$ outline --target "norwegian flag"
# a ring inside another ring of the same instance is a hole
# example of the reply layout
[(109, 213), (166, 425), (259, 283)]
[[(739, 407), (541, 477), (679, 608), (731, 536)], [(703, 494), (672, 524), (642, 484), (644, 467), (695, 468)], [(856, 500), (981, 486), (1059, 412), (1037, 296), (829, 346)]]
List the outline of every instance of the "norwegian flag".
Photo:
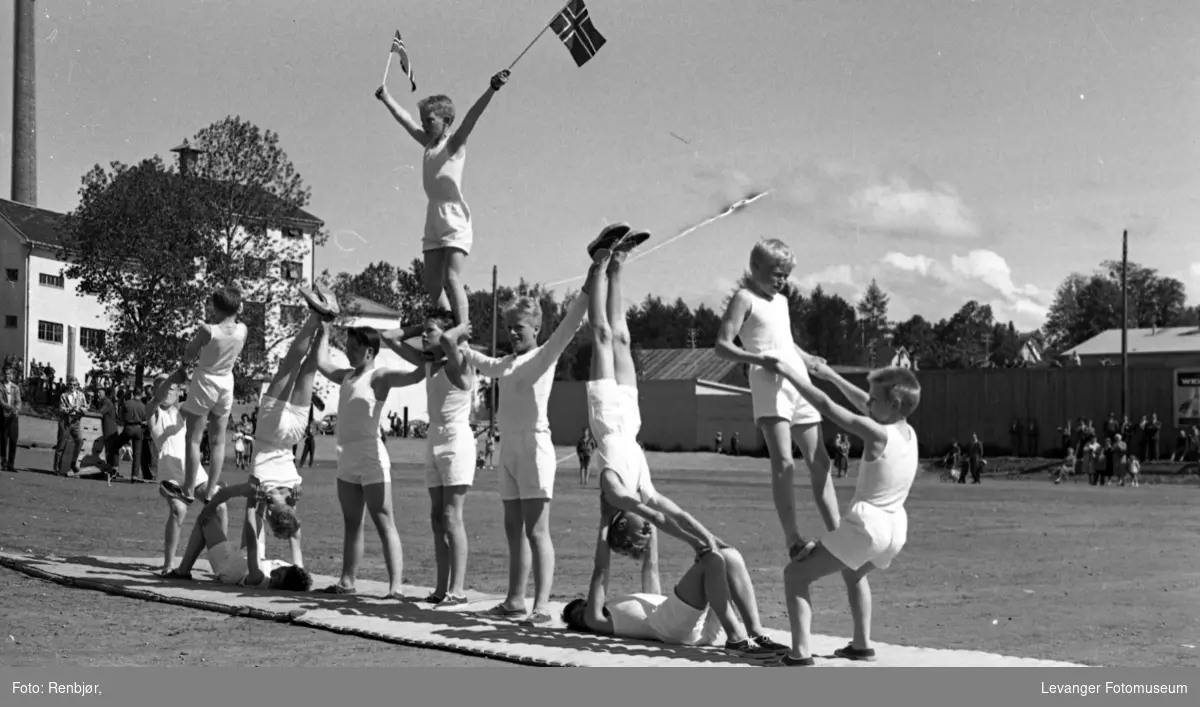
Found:
[(590, 18), (589, 12), (583, 0), (572, 0), (552, 21), (550, 25), (569, 50), (577, 65), (581, 67), (594, 56), (607, 41), (595, 28)]
[(406, 74), (410, 81), (413, 93), (417, 89), (411, 65), (403, 40), (399, 31), (397, 30), (391, 44), (391, 53), (396, 54), (399, 58), (400, 65)]

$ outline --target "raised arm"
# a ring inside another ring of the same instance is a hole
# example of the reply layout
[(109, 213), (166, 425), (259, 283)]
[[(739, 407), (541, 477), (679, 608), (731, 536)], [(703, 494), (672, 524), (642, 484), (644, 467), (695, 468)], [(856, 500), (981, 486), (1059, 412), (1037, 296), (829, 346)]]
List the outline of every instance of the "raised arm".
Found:
[(447, 330), (442, 337), (440, 343), (446, 357), (445, 370), (450, 381), (461, 390), (469, 390), (474, 383), (470, 367), (466, 362), (462, 348), (458, 343), (461, 338), (470, 334), (470, 325), (468, 321), (460, 325)]
[(596, 543), (593, 570), (590, 581), (585, 616), (585, 622), (592, 631), (603, 634), (612, 634), (612, 621), (604, 612), (609, 579), (611, 552), (607, 542), (608, 527), (615, 512), (615, 508), (602, 513)]
[(811, 370), (821, 370), (823, 378), (834, 384), (847, 400), (863, 415), (869, 414), (869, 393), (854, 385), (827, 366), (821, 369), (822, 364), (811, 364), (807, 363)]
[(493, 76), (487, 89), (466, 114), (458, 129), (450, 137), (446, 146), (450, 154), (456, 154), (464, 145), (495, 94), (507, 81), (510, 72), (504, 70)]
[(382, 369), (375, 372), (372, 384), (376, 391), (377, 398), (382, 394), (384, 400), (391, 389), (405, 387), (420, 382), (425, 378), (426, 372), (425, 366), (422, 365), (411, 371), (401, 371), (397, 369)]
[(720, 358), (745, 364), (756, 365), (763, 365), (762, 357), (748, 352), (734, 342), (740, 331), (748, 315), (753, 304), (752, 295), (744, 289), (739, 289), (732, 297), (722, 317), (719, 331), (714, 347), (716, 355)]
[(172, 385), (177, 384), (181, 384), (186, 380), (182, 369), (175, 371), (172, 375), (155, 389), (153, 396), (146, 406), (146, 411), (147, 421), (149, 421), (153, 415), (160, 407), (165, 400), (170, 391)]
[(428, 146), (429, 138), (422, 128), (407, 110), (402, 107), (390, 94), (385, 87), (381, 86), (375, 93), (376, 98), (383, 102), (396, 121), (406, 130), (411, 137), (423, 147)]
[(585, 292), (581, 292), (573, 301), (569, 310), (546, 342), (539, 350), (529, 364), (535, 371), (535, 377), (539, 377), (553, 368), (577, 332), (588, 309), (589, 295)]
[[(768, 367), (775, 370), (792, 384), (804, 399), (817, 409), (823, 418), (831, 420), (839, 427), (861, 438), (866, 446), (885, 443), (887, 438), (887, 431), (883, 426), (866, 416), (856, 414), (836, 403), (827, 395), (808, 380), (800, 376), (798, 372), (787, 363), (768, 357)], [(828, 380), (832, 376), (837, 376), (826, 364), (819, 364), (811, 369), (811, 374)]]
[(418, 367), (423, 366), (425, 362), (421, 351), (407, 343), (407, 340), (421, 334), (424, 329), (424, 325), (414, 325), (407, 327), (402, 327), (380, 332), (381, 342), (407, 362)]
[[(333, 383), (341, 385), (345, 377), (353, 369), (347, 368), (339, 368), (333, 362), (329, 352), (329, 340), (328, 329), (326, 329), (325, 335), (321, 337), (317, 353), (317, 367), (319, 372)], [(325, 323), (321, 325), (327, 328), (329, 325)]]
[(207, 344), (211, 340), (212, 336), (210, 327), (206, 324), (202, 324), (193, 335), (186, 348), (181, 362), (186, 365), (196, 360), (203, 346)]
[(654, 526), (686, 543), (698, 552), (711, 547), (712, 535), (692, 517), (667, 500), (657, 496), (654, 502), (655, 507), (643, 502), (616, 479), (615, 474), (609, 472), (602, 474), (600, 484), (605, 499), (616, 509), (634, 513), (650, 521)]
[(512, 373), (516, 368), (516, 357), (508, 356), (498, 359), (487, 356), (475, 350), (464, 342), (460, 341), (459, 346), (462, 350), (464, 362), (487, 376), (495, 378), (503, 377)]

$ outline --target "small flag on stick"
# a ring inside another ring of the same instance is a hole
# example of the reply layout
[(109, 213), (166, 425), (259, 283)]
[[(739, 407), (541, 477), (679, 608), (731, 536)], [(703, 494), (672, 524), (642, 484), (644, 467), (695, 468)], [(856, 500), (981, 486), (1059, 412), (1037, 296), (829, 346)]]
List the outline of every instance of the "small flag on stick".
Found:
[[(410, 62), (403, 40), (399, 31), (397, 30), (392, 41), (390, 52), (397, 55), (402, 69), (410, 81), (413, 93), (417, 89)], [(385, 73), (385, 83), (386, 81), (386, 71)]]
[(588, 10), (583, 0), (572, 0), (552, 21), (550, 25), (569, 50), (577, 65), (581, 67), (596, 54), (607, 40), (596, 30), (590, 18)]

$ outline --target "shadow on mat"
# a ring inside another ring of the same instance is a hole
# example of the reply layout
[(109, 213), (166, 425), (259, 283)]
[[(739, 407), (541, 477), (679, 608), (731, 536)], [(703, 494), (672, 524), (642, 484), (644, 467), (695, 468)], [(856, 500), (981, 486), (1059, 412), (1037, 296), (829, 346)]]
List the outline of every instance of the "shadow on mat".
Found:
[[(657, 642), (581, 633), (561, 627), (530, 627), (507, 621), (488, 618), (467, 612), (426, 609), (410, 604), (399, 603), (359, 604), (337, 608), (317, 605), (310, 607), (332, 609), (341, 614), (391, 622), (436, 625), (430, 634), (447, 640), (469, 642), (484, 642), (496, 645), (495, 652), (505, 653), (504, 646), (537, 646), (553, 650), (567, 649), (618, 655), (629, 658), (634, 665), (641, 658), (675, 658), (703, 664), (727, 664), (762, 665), (764, 660), (724, 653), (721, 649), (670, 645)], [(300, 601), (301, 606), (312, 595), (306, 593)]]

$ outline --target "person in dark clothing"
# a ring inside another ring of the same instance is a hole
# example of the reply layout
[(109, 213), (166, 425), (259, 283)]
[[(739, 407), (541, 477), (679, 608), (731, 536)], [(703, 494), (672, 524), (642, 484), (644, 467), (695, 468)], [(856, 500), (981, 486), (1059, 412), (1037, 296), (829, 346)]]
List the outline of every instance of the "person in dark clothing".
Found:
[(1026, 437), (1028, 441), (1028, 452), (1030, 457), (1035, 457), (1040, 453), (1039, 440), (1039, 426), (1035, 418), (1029, 418), (1026, 431)]
[(5, 379), (3, 384), (0, 388), (0, 470), (15, 472), (15, 461), (19, 429), (19, 417), (22, 404), (22, 396), (20, 386), (17, 382), (17, 375), (15, 370), (10, 367), (4, 373)]
[(123, 427), (116, 446), (118, 450), (128, 444), (132, 445), (130, 482), (149, 481), (153, 479), (147, 460), (144, 454), (144, 447), (148, 438), (147, 431), (147, 418), (145, 405), (140, 399), (131, 396), (128, 400), (124, 401), (121, 412)]
[[(968, 446), (968, 469), (972, 477), (972, 483), (977, 484), (981, 483), (981, 470), (984, 463), (984, 447), (976, 434), (972, 434), (972, 441)], [(960, 479), (960, 483), (964, 483), (967, 474), (965, 472)]]
[(119, 456), (119, 430), (117, 420), (117, 409), (115, 401), (111, 398), (111, 391), (105, 388), (98, 388), (96, 392), (99, 398), (98, 411), (101, 417), (101, 431), (105, 453), (105, 460), (111, 475), (118, 476)]
[(304, 437), (302, 450), (297, 467), (303, 466), (306, 458), (310, 469), (314, 463), (315, 451), (315, 429), (316, 425), (312, 408), (310, 407), (309, 418)]
[(1152, 415), (1147, 427), (1147, 439), (1146, 460), (1153, 462), (1158, 462), (1160, 453), (1159, 442), (1162, 425), (1156, 413)]
[(1110, 413), (1109, 417), (1104, 426), (1105, 439), (1109, 440), (1113, 440), (1121, 431), (1120, 427), (1117, 421), (1114, 413)]

